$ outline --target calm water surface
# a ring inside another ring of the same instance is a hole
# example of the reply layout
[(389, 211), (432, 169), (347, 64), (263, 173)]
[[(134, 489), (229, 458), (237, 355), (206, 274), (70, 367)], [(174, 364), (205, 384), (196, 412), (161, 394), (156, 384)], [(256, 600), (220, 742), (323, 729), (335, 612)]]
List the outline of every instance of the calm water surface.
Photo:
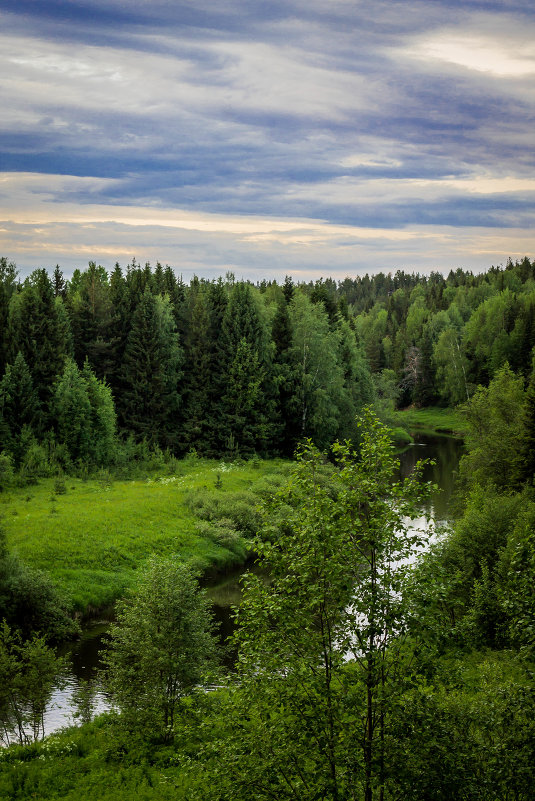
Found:
[[(428, 437), (421, 435), (416, 441), (399, 455), (401, 477), (408, 476), (419, 459), (432, 459), (436, 464), (425, 466), (423, 481), (433, 481), (440, 489), (432, 494), (421, 518), (413, 522), (416, 528), (426, 528), (428, 517), (439, 523), (447, 520), (450, 501), (454, 487), (455, 477), (463, 447), (461, 440), (443, 436)], [(64, 687), (55, 690), (45, 717), (45, 732), (49, 734), (59, 728), (73, 723), (72, 695), (81, 680), (96, 681), (101, 664), (101, 655), (106, 642), (106, 633), (110, 621), (100, 621), (92, 624), (85, 629), (80, 640), (68, 646), (65, 651), (70, 657), (72, 666)], [(219, 624), (219, 633), (223, 643), (232, 631), (232, 608), (240, 604), (240, 578), (244, 570), (240, 570), (206, 588), (213, 605), (214, 616)], [(106, 707), (106, 698), (97, 690), (96, 695), (96, 711), (103, 711)], [(232, 663), (232, 654), (225, 657)]]

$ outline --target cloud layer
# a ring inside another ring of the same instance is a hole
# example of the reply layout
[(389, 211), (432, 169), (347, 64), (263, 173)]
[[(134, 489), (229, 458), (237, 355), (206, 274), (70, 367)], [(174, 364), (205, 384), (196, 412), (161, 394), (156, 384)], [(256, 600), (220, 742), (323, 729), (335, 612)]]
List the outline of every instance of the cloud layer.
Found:
[(484, 268), (510, 257), (535, 256), (535, 181), (533, 136), (535, 111), (535, 14), (529, 2), (352, 2), (348, 0), (264, 2), (122, 2), (97, 0), (43, 3), (6, 0), (0, 18), (0, 252), (17, 261), (22, 271), (59, 262), (67, 271), (94, 258), (106, 266), (132, 259), (168, 262), (180, 271), (209, 275), (231, 268), (244, 277), (344, 275), (373, 270)]

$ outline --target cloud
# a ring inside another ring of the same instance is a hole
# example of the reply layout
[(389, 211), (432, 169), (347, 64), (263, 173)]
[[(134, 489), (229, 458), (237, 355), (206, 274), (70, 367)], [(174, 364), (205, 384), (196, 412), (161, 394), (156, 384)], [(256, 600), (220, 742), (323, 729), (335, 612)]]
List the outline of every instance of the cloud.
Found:
[[(4, 172), (0, 186), (4, 239), (12, 258), (35, 251), (33, 225), (40, 227), (48, 253), (66, 253), (79, 235), (89, 250), (91, 232), (104, 253), (128, 254), (125, 239), (129, 231), (135, 251), (144, 245), (153, 259), (161, 235), (163, 251), (172, 254), (172, 240), (195, 248), (195, 264), (254, 264), (287, 258), (298, 270), (322, 262), (340, 267), (361, 256), (367, 265), (381, 263), (381, 247), (390, 259), (399, 247), (398, 265), (411, 258), (423, 265), (424, 253), (414, 238), (445, 248), (441, 262), (458, 257), (454, 239), (433, 233), (451, 225), (466, 246), (473, 242), (462, 229), (489, 230), (485, 242), (512, 242), (506, 229), (517, 230), (522, 242), (533, 241), (535, 161), (532, 144), (535, 101), (533, 32), (535, 12), (522, 2), (398, 2), (356, 3), (345, 0), (290, 0), (272, 3), (205, 0), (155, 3), (91, 0), (67, 2), (6, 1), (0, 14), (0, 96), (3, 112), (0, 122), (0, 159)], [(475, 263), (487, 248), (473, 244)], [(199, 237), (211, 239), (204, 248)]]

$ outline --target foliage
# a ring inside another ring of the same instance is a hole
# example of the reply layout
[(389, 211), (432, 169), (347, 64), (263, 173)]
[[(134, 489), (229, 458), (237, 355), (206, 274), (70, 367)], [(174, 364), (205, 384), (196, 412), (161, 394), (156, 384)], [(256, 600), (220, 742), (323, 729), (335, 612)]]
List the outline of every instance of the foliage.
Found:
[(308, 443), (302, 449), (289, 483), (270, 507), (266, 523), (268, 536), (274, 520), (284, 520), (276, 536), (256, 545), (271, 579), (267, 583), (254, 574), (248, 578), (238, 616), (239, 688), (231, 696), (228, 712), (232, 716), (233, 730), (216, 747), (223, 760), (215, 784), (221, 798), (299, 798), (349, 798), (352, 792), (370, 800), (384, 783), (384, 741), (390, 700), (403, 684), (386, 675), (394, 664), (403, 676), (404, 657), (395, 647), (404, 625), (400, 596), (405, 568), (401, 563), (416, 543), (407, 530), (405, 517), (420, 499), (416, 476), (402, 483), (393, 481), (396, 465), (388, 433), (369, 412), (363, 419), (359, 455), (348, 444), (332, 446), (336, 465), (330, 468), (330, 483), (317, 479), (323, 472), (321, 455)]
[[(269, 495), (280, 481), (279, 474), (287, 468), (285, 463), (261, 460), (258, 469), (249, 463), (239, 466), (218, 461), (186, 460), (169, 465), (162, 462), (157, 470), (147, 474), (147, 461), (142, 472), (131, 457), (129, 464), (136, 478), (102, 481), (97, 473), (84, 478), (65, 477), (67, 492), (51, 501), (56, 477), (41, 478), (38, 485), (9, 488), (5, 494), (3, 523), (11, 550), (16, 550), (26, 566), (46, 572), (52, 583), (71, 599), (75, 610), (82, 613), (111, 605), (132, 583), (137, 569), (152, 553), (164, 556), (174, 554), (203, 571), (221, 571), (243, 563), (250, 552), (250, 540), (260, 525), (258, 507), (261, 496)], [(200, 529), (198, 523), (206, 517), (216, 529)], [(223, 537), (221, 527), (236, 531), (237, 539)], [(217, 472), (222, 476), (222, 489), (213, 489)]]
[(204, 594), (198, 589), (196, 577), (187, 566), (173, 558), (166, 560), (151, 558), (138, 580), (135, 592), (119, 603), (117, 609), (117, 623), (111, 627), (109, 647), (105, 654), (107, 688), (121, 713), (121, 724), (130, 729), (140, 728), (153, 738), (172, 739), (175, 721), (182, 699), (193, 692), (203, 679), (215, 656), (212, 626), (208, 603)]
[(34, 635), (31, 639), (23, 640), (18, 632), (13, 632), (4, 620), (0, 632), (0, 718), (1, 730), (0, 739), (5, 745), (15, 739), (21, 744), (41, 738), (44, 734), (44, 713), (54, 686), (65, 667), (64, 659), (56, 656), (53, 650), (46, 645), (44, 638)]
[(515, 375), (506, 363), (497, 373), (487, 388), (480, 386), (464, 409), (468, 427), (467, 441), (468, 451), (461, 461), (460, 470), (461, 476), (467, 484), (472, 485), (476, 483), (487, 484), (491, 483), (503, 490), (509, 490), (518, 487), (521, 471), (522, 444), (525, 433), (525, 424), (523, 412), (525, 398), (523, 377)]

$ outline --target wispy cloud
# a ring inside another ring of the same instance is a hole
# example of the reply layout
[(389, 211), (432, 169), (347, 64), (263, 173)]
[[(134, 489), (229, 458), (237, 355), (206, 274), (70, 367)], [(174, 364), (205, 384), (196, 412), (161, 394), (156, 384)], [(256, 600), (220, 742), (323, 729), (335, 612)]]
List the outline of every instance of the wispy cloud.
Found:
[(130, 255), (190, 265), (199, 271), (215, 269), (301, 271), (347, 271), (391, 267), (430, 269), (454, 266), (483, 267), (519, 250), (535, 255), (535, 156), (532, 145), (535, 110), (535, 10), (523, 2), (378, 2), (372, 5), (341, 0), (273, 2), (130, 2), (95, 0), (45, 3), (5, 0), (0, 18), (0, 98), (3, 110), (0, 126), (0, 241), (6, 254), (28, 270), (43, 258), (72, 263), (100, 255), (107, 265)]

